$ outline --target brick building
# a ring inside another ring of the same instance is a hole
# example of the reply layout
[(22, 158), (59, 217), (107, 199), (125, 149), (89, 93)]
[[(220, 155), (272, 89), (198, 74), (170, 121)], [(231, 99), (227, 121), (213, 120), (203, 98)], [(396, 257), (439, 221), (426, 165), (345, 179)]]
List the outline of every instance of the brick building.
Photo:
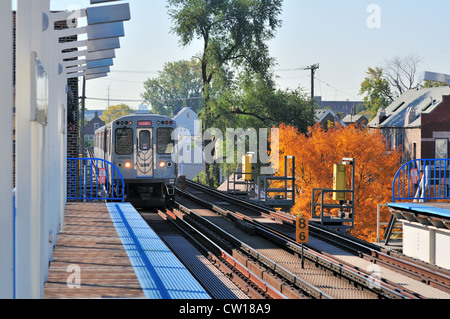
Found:
[(379, 110), (378, 115), (367, 125), (371, 128), (380, 128), (383, 135), (385, 136), (387, 148), (392, 150), (401, 147), (403, 151), (403, 162), (407, 162), (411, 160), (420, 159), (449, 158), (450, 124), (450, 87), (435, 87), (437, 88), (414, 89), (406, 92), (385, 109)]

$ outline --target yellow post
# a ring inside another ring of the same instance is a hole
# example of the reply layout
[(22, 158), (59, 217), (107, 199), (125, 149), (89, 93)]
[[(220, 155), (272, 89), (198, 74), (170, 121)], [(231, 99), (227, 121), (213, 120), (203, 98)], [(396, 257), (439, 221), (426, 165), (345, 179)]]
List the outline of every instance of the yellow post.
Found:
[[(334, 166), (333, 186), (333, 190), (341, 191), (346, 190), (346, 167), (347, 166), (338, 164)], [(333, 200), (344, 201), (346, 198), (346, 194), (343, 192), (336, 192), (334, 193), (333, 194)]]
[(253, 154), (249, 153), (250, 154), (245, 155), (243, 159), (243, 169), (242, 169), (244, 176), (244, 180), (249, 181), (250, 181), (253, 179), (252, 174), (253, 171), (252, 166), (252, 162)]

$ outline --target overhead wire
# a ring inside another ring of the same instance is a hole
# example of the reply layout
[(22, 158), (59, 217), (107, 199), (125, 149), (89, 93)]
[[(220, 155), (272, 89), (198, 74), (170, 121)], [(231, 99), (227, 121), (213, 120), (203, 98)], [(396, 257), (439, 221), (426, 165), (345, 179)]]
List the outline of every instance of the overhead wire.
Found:
[(344, 94), (349, 97), (351, 97), (354, 95), (352, 94), (351, 94), (335, 87), (327, 83), (316, 77), (315, 78), (316, 80), (334, 89), (335, 90), (340, 92)]
[[(124, 99), (100, 98), (90, 97), (86, 97), (87, 100), (107, 101), (122, 102), (142, 102), (145, 100)], [(183, 101), (194, 100), (203, 99), (203, 97), (192, 97), (190, 98), (182, 98), (166, 99), (163, 101), (154, 101), (160, 103), (178, 101)]]

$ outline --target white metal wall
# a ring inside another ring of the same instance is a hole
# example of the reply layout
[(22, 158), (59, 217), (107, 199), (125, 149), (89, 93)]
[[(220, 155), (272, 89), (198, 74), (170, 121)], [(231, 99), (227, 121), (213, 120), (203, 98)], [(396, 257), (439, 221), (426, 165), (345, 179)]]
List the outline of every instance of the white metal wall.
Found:
[[(66, 108), (66, 78), (58, 73), (58, 62), (61, 58), (51, 20), (47, 29), (43, 23), (43, 14), (50, 17), (50, 0), (17, 0), (16, 56), (16, 170), (17, 208), (17, 228), (16, 285), (18, 298), (42, 298), (44, 293), (44, 284), (48, 275), (48, 269), (57, 235), (60, 230), (65, 202), (65, 138), (64, 131)], [(31, 52), (35, 52), (44, 67), (48, 77), (48, 124), (44, 125), (33, 120), (32, 102), (35, 98), (32, 93), (31, 62)]]
[[(15, 119), (16, 135), (16, 218), (13, 218), (12, 191), (13, 184), (12, 177), (12, 131), (13, 77), (12, 0), (0, 0), (0, 42), (2, 46), (0, 53), (0, 70), (2, 77), (0, 88), (0, 147), (3, 161), (0, 167), (0, 231), (0, 298), (10, 298), (27, 299), (44, 297), (44, 284), (47, 280), (49, 264), (51, 260), (58, 233), (63, 229), (64, 211), (66, 202), (67, 152), (67, 77), (63, 63), (62, 45), (59, 44), (59, 38), (85, 33), (87, 28), (78, 28), (70, 30), (54, 30), (54, 21), (70, 18), (71, 12), (50, 13), (50, 0), (17, 0), (16, 19), (16, 71), (15, 99), (16, 113)], [(36, 121), (35, 113), (36, 91), (34, 68), (35, 57), (39, 59), (48, 77), (48, 115), (46, 123)], [(83, 72), (70, 75), (80, 77)]]
[(0, 204), (2, 208), (0, 211), (0, 299), (9, 299), (13, 298), (13, 209), (12, 199), (13, 177), (12, 173), (13, 163), (13, 157), (12, 149), (13, 137), (12, 133), (13, 127), (13, 85), (12, 81), (13, 63), (12, 13), (11, 8), (11, 1), (2, 0), (0, 3), (0, 41), (2, 48), (0, 51), (0, 73), (2, 77), (2, 83), (0, 86), (0, 146), (2, 157), (2, 165), (0, 165)]
[(403, 253), (408, 256), (448, 269), (450, 269), (450, 255), (449, 251), (450, 243), (450, 230), (438, 229), (435, 227), (427, 227), (420, 224), (406, 221), (403, 222)]

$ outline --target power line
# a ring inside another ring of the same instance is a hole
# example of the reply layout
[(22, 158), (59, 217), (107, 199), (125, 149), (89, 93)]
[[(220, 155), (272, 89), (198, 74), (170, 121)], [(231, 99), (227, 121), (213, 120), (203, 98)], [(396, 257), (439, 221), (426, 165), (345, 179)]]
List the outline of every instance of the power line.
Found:
[(316, 79), (316, 80), (336, 90), (336, 91), (340, 91), (340, 92), (345, 94), (346, 95), (350, 97), (353, 97), (354, 95), (347, 92), (342, 91), (342, 90), (335, 87), (317, 78)]
[(102, 101), (106, 101), (123, 102), (143, 102), (143, 100), (139, 100), (125, 99), (116, 99), (100, 98), (96, 98), (86, 97), (86, 99), (91, 100)]
[[(86, 97), (86, 99), (90, 100), (105, 101), (124, 102), (143, 102), (144, 100), (145, 99), (140, 100), (126, 99), (116, 99), (98, 98)], [(154, 100), (153, 102), (163, 103), (166, 102), (181, 101), (196, 100), (203, 99), (203, 97), (192, 97), (190, 98), (183, 98), (167, 99), (163, 101), (158, 101)]]
[(134, 70), (112, 70), (111, 74), (112, 73), (114, 72), (121, 73), (139, 73), (143, 74), (154, 73), (158, 73), (158, 71), (150, 71)]

